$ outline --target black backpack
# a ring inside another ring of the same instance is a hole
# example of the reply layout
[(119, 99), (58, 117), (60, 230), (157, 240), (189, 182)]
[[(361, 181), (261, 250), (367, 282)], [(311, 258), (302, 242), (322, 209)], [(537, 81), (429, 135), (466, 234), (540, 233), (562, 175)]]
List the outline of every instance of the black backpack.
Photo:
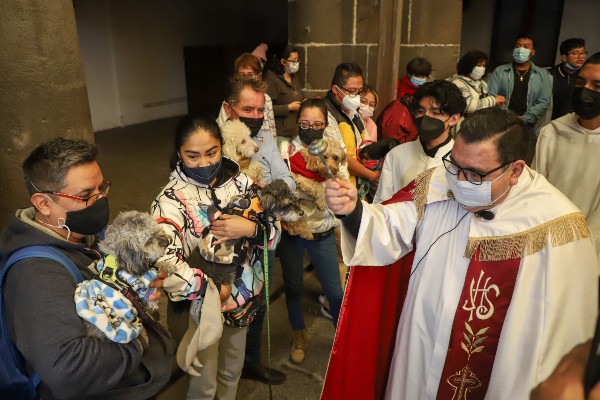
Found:
[(49, 258), (62, 264), (70, 273), (78, 284), (83, 281), (82, 275), (72, 261), (61, 252), (49, 246), (28, 246), (11, 253), (7, 259), (0, 260), (0, 355), (2, 359), (0, 366), (0, 397), (8, 399), (38, 399), (37, 388), (41, 380), (37, 372), (29, 376), (25, 371), (23, 358), (10, 338), (6, 321), (3, 289), (7, 272), (16, 262), (26, 258)]

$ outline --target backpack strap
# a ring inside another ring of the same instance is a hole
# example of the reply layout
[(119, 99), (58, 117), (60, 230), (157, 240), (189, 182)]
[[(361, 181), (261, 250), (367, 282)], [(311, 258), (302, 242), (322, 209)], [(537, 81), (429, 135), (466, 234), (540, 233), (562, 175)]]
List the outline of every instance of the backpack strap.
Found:
[(77, 283), (82, 282), (83, 278), (80, 272), (73, 262), (64, 254), (51, 246), (34, 245), (25, 247), (24, 247), (10, 254), (0, 276), (0, 282), (4, 282), (4, 276), (13, 264), (21, 260), (28, 258), (46, 258), (51, 259), (63, 265), (72, 276)]
[[(4, 300), (1, 288), (3, 288), (8, 270), (18, 261), (28, 258), (46, 258), (51, 259), (63, 265), (65, 269), (69, 272), (77, 283), (83, 282), (83, 278), (80, 272), (73, 262), (65, 255), (56, 249), (50, 246), (34, 245), (21, 248), (10, 254), (0, 274), (0, 332), (5, 333), (1, 339), (6, 341), (11, 352), (14, 360), (19, 360), (16, 347), (8, 337), (8, 329), (5, 317), (5, 309)], [(41, 381), (40, 375), (34, 372), (30, 378), (35, 388)]]

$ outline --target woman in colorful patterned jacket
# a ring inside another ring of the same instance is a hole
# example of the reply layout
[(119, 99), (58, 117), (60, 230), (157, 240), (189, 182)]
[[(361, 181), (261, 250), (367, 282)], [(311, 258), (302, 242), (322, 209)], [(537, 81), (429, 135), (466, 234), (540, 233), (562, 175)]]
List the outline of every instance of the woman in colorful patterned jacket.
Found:
[[(163, 287), (172, 301), (188, 299), (193, 296), (205, 271), (190, 266), (186, 261), (197, 247), (205, 259), (221, 254), (218, 262), (235, 264), (230, 285), (224, 283), (220, 288), (223, 303), (222, 308), (224, 320), (223, 334), (220, 341), (198, 353), (198, 359), (203, 365), (200, 376), (190, 376), (187, 399), (235, 399), (239, 380), (243, 366), (247, 327), (264, 300), (260, 294), (264, 283), (263, 264), (263, 245), (265, 236), (270, 250), (279, 239), (279, 233), (273, 225), (260, 219), (258, 214), (262, 211), (258, 198), (258, 186), (247, 176), (239, 171), (238, 164), (222, 155), (222, 136), (216, 121), (187, 115), (176, 128), (175, 143), (176, 156), (172, 159), (173, 168), (169, 183), (164, 187), (151, 206), (152, 213), (172, 236), (166, 255), (160, 260), (175, 263), (177, 271), (166, 279)], [(231, 252), (230, 256), (222, 253), (224, 249)]]

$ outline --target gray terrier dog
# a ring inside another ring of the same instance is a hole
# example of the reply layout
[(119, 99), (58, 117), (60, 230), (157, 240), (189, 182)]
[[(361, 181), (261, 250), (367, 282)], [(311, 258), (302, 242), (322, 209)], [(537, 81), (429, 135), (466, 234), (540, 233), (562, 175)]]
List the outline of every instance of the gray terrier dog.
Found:
[[(170, 241), (170, 237), (150, 214), (134, 211), (127, 211), (119, 214), (112, 224), (107, 227), (104, 238), (99, 244), (100, 251), (104, 254), (104, 258), (98, 265), (98, 274), (92, 280), (80, 282), (75, 293), (75, 300), (78, 314), (84, 319), (89, 336), (105, 338), (118, 342), (127, 342), (138, 335), (141, 328), (141, 320), (148, 323), (149, 313), (158, 310), (158, 302), (145, 300), (151, 292), (143, 278), (152, 268), (170, 275), (175, 268), (172, 264), (157, 261), (163, 256)], [(124, 310), (122, 306), (116, 308), (114, 304), (122, 304), (124, 296), (132, 303), (137, 312), (132, 309)], [(121, 271), (127, 272), (129, 277), (124, 276)]]

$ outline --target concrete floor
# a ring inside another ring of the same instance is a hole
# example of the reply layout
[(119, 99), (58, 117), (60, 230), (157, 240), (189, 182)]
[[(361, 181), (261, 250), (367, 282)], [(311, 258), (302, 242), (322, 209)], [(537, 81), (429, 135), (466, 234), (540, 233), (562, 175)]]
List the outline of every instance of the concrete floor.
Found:
[[(148, 211), (153, 199), (167, 182), (169, 171), (169, 158), (173, 150), (173, 134), (178, 118), (171, 118), (132, 126), (99, 132), (95, 133), (95, 140), (101, 151), (100, 163), (105, 177), (113, 183), (109, 200), (112, 219), (121, 211), (130, 210)], [(330, 320), (320, 314), (320, 305), (317, 299), (321, 291), (320, 285), (313, 272), (305, 272), (304, 314), (307, 333), (307, 354), (304, 363), (298, 366), (291, 363), (289, 357), (292, 335), (288, 321), (279, 260), (277, 258), (273, 274), (271, 288), (271, 366), (287, 373), (287, 381), (282, 385), (272, 387), (274, 399), (282, 400), (319, 399), (335, 331)], [(244, 400), (269, 399), (269, 389), (267, 385), (247, 380), (240, 380), (237, 399)], [(176, 379), (157, 396), (158, 400), (185, 399), (188, 378), (184, 375)], [(265, 325), (263, 340), (263, 363), (267, 365), (267, 330)], [(161, 323), (166, 320), (163, 306), (161, 314)], [(341, 264), (340, 271), (342, 278), (345, 272)]]

